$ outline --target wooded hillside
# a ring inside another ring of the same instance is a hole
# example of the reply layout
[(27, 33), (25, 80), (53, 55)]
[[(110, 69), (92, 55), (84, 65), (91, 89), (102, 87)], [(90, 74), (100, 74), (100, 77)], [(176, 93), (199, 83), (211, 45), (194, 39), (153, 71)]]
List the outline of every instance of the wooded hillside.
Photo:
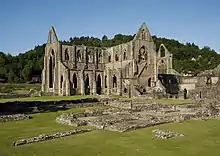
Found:
[[(153, 41), (154, 39), (157, 49), (162, 42), (172, 54), (173, 52), (173, 57), (174, 69), (181, 73), (187, 73), (190, 71), (195, 74), (207, 69), (212, 69), (216, 67), (220, 62), (220, 55), (215, 51), (208, 47), (205, 47), (201, 49), (193, 43), (189, 43), (183, 44), (176, 40), (157, 37), (158, 36), (153, 36)], [(26, 82), (30, 81), (33, 75), (40, 75), (43, 68), (43, 60), (45, 44), (37, 46), (33, 49), (21, 54), (14, 56), (0, 52), (0, 80), (2, 81), (11, 83)], [(70, 45), (74, 44), (79, 45), (83, 44), (88, 46), (103, 47), (109, 47), (117, 45), (123, 43), (125, 43), (133, 39), (134, 35), (126, 35), (118, 34), (113, 37), (115, 38), (109, 39), (105, 34), (102, 39), (91, 37), (72, 37), (67, 41), (61, 41), (62, 43)]]

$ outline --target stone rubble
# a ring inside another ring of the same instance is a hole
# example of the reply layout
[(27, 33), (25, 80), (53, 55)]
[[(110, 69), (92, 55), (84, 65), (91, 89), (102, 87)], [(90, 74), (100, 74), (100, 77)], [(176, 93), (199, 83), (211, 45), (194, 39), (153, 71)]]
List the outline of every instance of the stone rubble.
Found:
[(155, 133), (153, 137), (151, 138), (155, 139), (153, 138), (162, 139), (167, 139), (179, 137), (183, 137), (185, 135), (175, 132), (168, 131), (164, 130), (156, 129), (151, 132)]
[(13, 146), (18, 146), (26, 144), (35, 143), (48, 140), (64, 137), (72, 135), (74, 135), (82, 133), (90, 132), (93, 130), (91, 129), (77, 129), (69, 131), (55, 133), (53, 134), (42, 134), (35, 137), (34, 137), (23, 139), (18, 140), (13, 143)]
[(8, 122), (12, 121), (16, 121), (25, 120), (31, 119), (31, 117), (24, 114), (15, 114), (11, 115), (0, 115), (0, 123)]
[[(148, 127), (157, 125), (162, 124), (174, 122), (181, 122), (187, 120), (205, 120), (215, 118), (220, 118), (220, 104), (212, 102), (204, 104), (205, 103), (196, 104), (172, 105), (155, 103), (155, 102), (150, 103), (149, 100), (145, 104), (145, 100), (132, 102), (133, 104), (132, 108), (128, 109), (128, 107), (109, 108), (93, 109), (88, 109), (84, 112), (78, 113), (65, 113), (55, 119), (57, 123), (65, 124), (73, 126), (83, 126), (87, 125), (96, 127), (98, 129), (114, 131), (123, 132), (140, 128)], [(118, 100), (118, 105), (120, 105), (120, 100)], [(127, 103), (130, 105), (130, 102)]]

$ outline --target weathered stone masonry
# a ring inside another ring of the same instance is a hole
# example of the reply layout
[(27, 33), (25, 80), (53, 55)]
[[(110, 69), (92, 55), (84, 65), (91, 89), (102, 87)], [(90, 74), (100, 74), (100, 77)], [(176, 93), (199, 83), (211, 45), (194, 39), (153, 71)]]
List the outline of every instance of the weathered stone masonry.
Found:
[(171, 74), (172, 70), (172, 55), (163, 44), (160, 46), (158, 51), (156, 51), (156, 47), (145, 23), (143, 23), (137, 32), (133, 40), (127, 43), (108, 48), (89, 47), (82, 45), (64, 45), (59, 42), (53, 27), (49, 30), (48, 39), (45, 49), (44, 66), (42, 77), (42, 92), (51, 92), (57, 95), (91, 94), (105, 94), (109, 95), (113, 94), (120, 95), (126, 95), (130, 94), (134, 96), (138, 95), (140, 91), (145, 92), (155, 86), (158, 80), (157, 75), (160, 74)]

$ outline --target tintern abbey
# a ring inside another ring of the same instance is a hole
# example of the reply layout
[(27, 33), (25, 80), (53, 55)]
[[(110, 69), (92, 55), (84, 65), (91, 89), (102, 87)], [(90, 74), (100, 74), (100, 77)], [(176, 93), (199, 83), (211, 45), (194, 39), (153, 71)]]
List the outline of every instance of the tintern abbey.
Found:
[(172, 64), (172, 55), (162, 43), (158, 50), (145, 23), (143, 23), (137, 32), (132, 41), (123, 44), (108, 48), (92, 47), (81, 45), (64, 45), (60, 43), (53, 27), (49, 30), (48, 39), (45, 49), (44, 66), (42, 77), (42, 91), (52, 93), (55, 95), (63, 95), (67, 96), (72, 95), (79, 94), (86, 95), (91, 94), (120, 95), (127, 95), (136, 96), (141, 93), (147, 92), (157, 85), (159, 74), (172, 74), (173, 69)]

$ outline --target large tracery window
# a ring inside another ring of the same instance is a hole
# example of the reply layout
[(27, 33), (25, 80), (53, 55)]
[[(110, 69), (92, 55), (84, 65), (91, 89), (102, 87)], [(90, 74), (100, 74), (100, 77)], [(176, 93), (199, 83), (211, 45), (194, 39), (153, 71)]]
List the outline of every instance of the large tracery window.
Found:
[(161, 54), (160, 52), (161, 56), (161, 57), (165, 57), (165, 49), (162, 45), (160, 50)]

